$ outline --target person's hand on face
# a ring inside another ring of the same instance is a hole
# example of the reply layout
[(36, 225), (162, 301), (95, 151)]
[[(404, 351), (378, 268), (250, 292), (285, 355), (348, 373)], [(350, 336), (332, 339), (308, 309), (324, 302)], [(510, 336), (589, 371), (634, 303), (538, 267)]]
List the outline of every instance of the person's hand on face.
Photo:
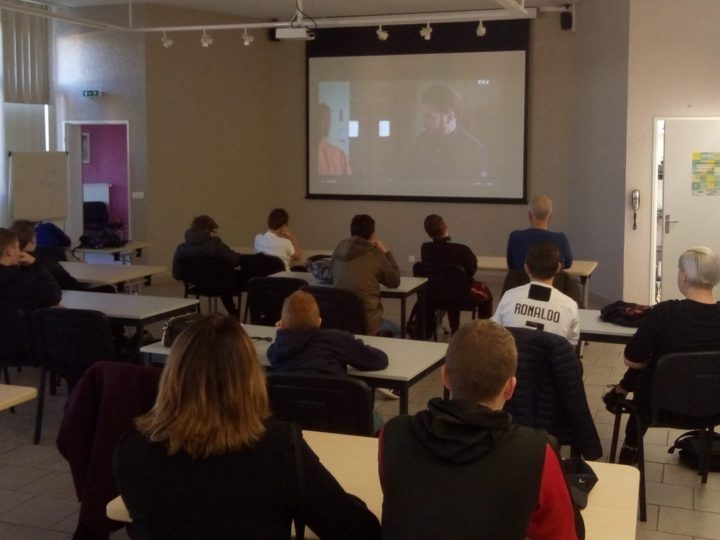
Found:
[(18, 262), (21, 266), (25, 266), (33, 264), (35, 262), (36, 258), (30, 254), (26, 252), (19, 252), (18, 258)]

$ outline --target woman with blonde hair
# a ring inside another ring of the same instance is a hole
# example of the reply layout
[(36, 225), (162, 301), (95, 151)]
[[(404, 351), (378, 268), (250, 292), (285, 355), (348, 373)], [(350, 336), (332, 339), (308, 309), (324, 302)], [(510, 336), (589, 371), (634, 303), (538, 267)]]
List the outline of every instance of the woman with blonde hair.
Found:
[(114, 468), (117, 485), (132, 518), (135, 539), (237, 539), (242, 538), (289, 539), (291, 519), (298, 517), (322, 538), (374, 538), (379, 536), (379, 522), (360, 500), (344, 491), (304, 441), (295, 425), (271, 418), (264, 374), (250, 339), (237, 321), (229, 317), (213, 315), (202, 319), (181, 334), (171, 349), (160, 383), (156, 403), (148, 413), (136, 419), (137, 430), (126, 435), (116, 449)]

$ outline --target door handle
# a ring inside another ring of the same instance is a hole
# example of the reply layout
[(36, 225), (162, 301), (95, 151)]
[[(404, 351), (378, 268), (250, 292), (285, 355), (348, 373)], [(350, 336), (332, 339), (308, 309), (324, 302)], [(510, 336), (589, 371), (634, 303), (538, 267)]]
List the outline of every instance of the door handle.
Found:
[(670, 224), (673, 223), (679, 223), (679, 221), (671, 220), (671, 216), (667, 213), (665, 216), (665, 232), (666, 234), (670, 233)]

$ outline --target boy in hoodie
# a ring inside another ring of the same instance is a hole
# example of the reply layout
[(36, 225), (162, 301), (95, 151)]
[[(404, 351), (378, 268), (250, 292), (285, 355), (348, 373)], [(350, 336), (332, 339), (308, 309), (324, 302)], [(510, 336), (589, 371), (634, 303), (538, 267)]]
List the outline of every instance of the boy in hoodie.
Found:
[(55, 306), (59, 304), (62, 295), (60, 287), (47, 270), (31, 255), (20, 250), (18, 238), (16, 234), (8, 229), (0, 228), (0, 307), (20, 309), (28, 313), (37, 309)]
[(514, 424), (510, 415), (502, 410), (505, 402), (511, 398), (516, 385), (517, 350), (512, 336), (507, 330), (488, 320), (475, 320), (460, 327), (449, 344), (445, 364), (441, 369), (442, 382), (450, 392), (450, 401), (434, 398), (428, 404), (428, 409), (413, 416), (401, 415), (389, 421), (382, 432), (380, 442), (380, 478), (383, 491), (383, 539), (427, 538), (516, 540), (576, 540), (583, 529), (581, 518), (575, 512), (557, 454), (548, 443), (547, 435), (542, 431)]
[(333, 253), (332, 260), (333, 286), (354, 291), (363, 301), (366, 313), (368, 334), (373, 335), (386, 331), (394, 336), (400, 336), (400, 328), (393, 322), (382, 318), (383, 310), (380, 298), (380, 284), (390, 288), (397, 288), (400, 283), (399, 267), (391, 252), (375, 234), (375, 222), (371, 216), (364, 214), (353, 216), (351, 224), (351, 237), (340, 242)]
[[(172, 273), (173, 277), (178, 280), (183, 280), (183, 259), (194, 257), (211, 257), (220, 259), (227, 262), (232, 267), (237, 267), (240, 262), (240, 255), (225, 244), (220, 238), (217, 233), (219, 226), (213, 218), (207, 215), (201, 215), (194, 218), (190, 228), (185, 233), (185, 242), (177, 247), (173, 258)], [(239, 311), (234, 302), (233, 294), (224, 294), (219, 297), (229, 315), (238, 316)], [(236, 282), (236, 291), (242, 291), (242, 276), (238, 270)]]
[(303, 291), (296, 291), (284, 300), (281, 319), (277, 324), (278, 330), (274, 342), (267, 351), (267, 356), (274, 372), (290, 372), (329, 375), (347, 375), (347, 364), (361, 371), (371, 371), (385, 369), (388, 364), (387, 355), (382, 351), (367, 345), (348, 332), (334, 329), (320, 329), (321, 321), (318, 304), (312, 295)]

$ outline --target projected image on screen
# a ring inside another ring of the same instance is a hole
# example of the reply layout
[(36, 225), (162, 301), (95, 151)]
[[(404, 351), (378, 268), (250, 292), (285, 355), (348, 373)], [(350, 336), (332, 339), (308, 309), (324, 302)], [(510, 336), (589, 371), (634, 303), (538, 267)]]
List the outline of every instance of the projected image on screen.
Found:
[(525, 110), (525, 51), (504, 51), (439, 54), (309, 58), (309, 195), (452, 198), (486, 198), (519, 199), (523, 196)]

